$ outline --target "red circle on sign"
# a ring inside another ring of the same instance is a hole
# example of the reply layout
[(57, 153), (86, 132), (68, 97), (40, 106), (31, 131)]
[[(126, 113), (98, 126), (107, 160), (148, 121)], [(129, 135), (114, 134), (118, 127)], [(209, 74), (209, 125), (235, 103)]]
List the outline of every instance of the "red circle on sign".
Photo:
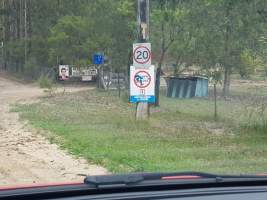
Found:
[[(148, 85), (149, 87), (149, 85), (151, 81), (151, 77), (149, 73), (145, 71), (138, 71), (134, 76), (134, 82), (137, 87), (142, 88), (146, 88)], [(136, 77), (139, 73), (140, 74), (140, 73), (144, 73), (146, 76), (147, 74), (148, 80), (143, 86), (142, 83), (142, 82), (137, 80)]]
[[(149, 49), (147, 47), (143, 46), (140, 46), (138, 47), (134, 50), (133, 57), (136, 62), (140, 64), (144, 64), (148, 62), (149, 61), (151, 57), (151, 53)], [(141, 49), (139, 48), (144, 48), (148, 51), (148, 55), (149, 54), (147, 59), (146, 60), (142, 62), (139, 61), (135, 58), (135, 54), (138, 49)]]

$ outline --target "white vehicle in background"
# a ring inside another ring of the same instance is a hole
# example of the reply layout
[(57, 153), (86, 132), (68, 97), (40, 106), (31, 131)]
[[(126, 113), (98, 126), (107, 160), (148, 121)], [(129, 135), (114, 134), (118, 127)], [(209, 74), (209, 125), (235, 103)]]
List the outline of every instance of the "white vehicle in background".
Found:
[(98, 70), (97, 69), (95, 66), (79, 67), (72, 66), (68, 65), (59, 65), (58, 70), (58, 80), (64, 81), (67, 80), (76, 80), (84, 82), (89, 81), (96, 81), (97, 79)]

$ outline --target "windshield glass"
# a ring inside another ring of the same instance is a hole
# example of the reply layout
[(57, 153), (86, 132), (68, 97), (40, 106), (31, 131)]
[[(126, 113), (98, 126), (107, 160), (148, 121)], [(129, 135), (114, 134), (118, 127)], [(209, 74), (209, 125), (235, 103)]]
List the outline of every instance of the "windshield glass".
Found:
[(233, 174), (261, 174), (267, 172), (267, 0), (259, 0), (124, 0), (0, 0), (0, 126), (0, 185), (8, 185), (83, 181), (86, 175), (137, 172), (172, 172), (195, 171), (210, 173)]

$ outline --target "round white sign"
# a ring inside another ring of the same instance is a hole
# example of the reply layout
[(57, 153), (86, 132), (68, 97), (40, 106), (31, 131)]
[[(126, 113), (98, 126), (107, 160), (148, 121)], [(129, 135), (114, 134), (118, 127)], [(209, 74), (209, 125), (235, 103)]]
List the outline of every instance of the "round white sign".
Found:
[(151, 53), (149, 49), (145, 46), (139, 45), (141, 46), (136, 46), (138, 47), (134, 49), (133, 56), (134, 61), (139, 64), (145, 64), (149, 62), (151, 58)]

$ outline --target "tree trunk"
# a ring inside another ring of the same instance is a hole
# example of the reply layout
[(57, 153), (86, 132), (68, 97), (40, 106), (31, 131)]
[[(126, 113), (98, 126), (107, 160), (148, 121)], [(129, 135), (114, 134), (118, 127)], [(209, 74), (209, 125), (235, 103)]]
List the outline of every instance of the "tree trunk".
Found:
[[(6, 16), (2, 15), (2, 37), (3, 39), (1, 43), (1, 47), (2, 53), (1, 51), (2, 55), (2, 70), (6, 70), (5, 59), (5, 48), (4, 50), (5, 46), (5, 17)], [(5, 10), (5, 4), (4, 0), (2, 2), (1, 8), (4, 10)]]
[(128, 54), (128, 61), (127, 65), (128, 63), (127, 68), (126, 74), (125, 78), (126, 76), (125, 81), (125, 88), (128, 89), (130, 88), (130, 68), (132, 64), (133, 57), (132, 56), (132, 50), (131, 48)]
[(25, 65), (27, 64), (27, 40), (28, 40), (27, 36), (28, 38), (27, 33), (27, 0), (24, 0), (24, 41), (25, 39), (24, 44), (24, 64), (23, 66), (23, 63), (21, 69), (23, 73), (24, 69), (24, 65)]
[[(27, 15), (28, 19), (28, 38), (31, 38), (32, 34), (32, 21), (31, 12), (32, 12), (31, 8), (32, 4), (31, 0), (28, 0), (28, 17)], [(28, 55), (29, 53), (28, 57), (30, 55), (31, 49), (31, 40), (29, 40), (28, 43)]]
[[(165, 23), (163, 20), (161, 23), (161, 55), (159, 60), (158, 67), (156, 73), (155, 91), (155, 106), (159, 106), (160, 105), (159, 101), (160, 87), (160, 78), (162, 71), (162, 66), (165, 56), (165, 55), (167, 51), (174, 41), (173, 37), (172, 39), (170, 39), (167, 43), (166, 41), (167, 35), (166, 37), (165, 30)], [(164, 8), (164, 1), (162, 1), (161, 4), (161, 10), (165, 9)]]
[[(225, 35), (224, 42), (224, 59), (225, 59), (224, 63), (225, 69), (224, 78), (223, 91), (223, 95), (226, 99), (227, 96), (229, 96), (230, 86), (230, 81), (231, 67), (230, 69), (231, 64), (229, 60), (230, 56), (230, 51), (229, 46), (230, 48), (229, 41), (230, 32), (231, 28), (229, 22), (231, 20), (228, 20), (228, 22), (226, 25)], [(225, 17), (228, 19), (229, 19), (231, 6), (229, 5), (232, 3), (229, 3), (226, 9)]]
[(120, 78), (119, 74), (120, 74), (118, 71), (117, 77), (118, 91), (118, 95), (119, 99), (121, 95), (120, 80)]
[(230, 92), (230, 80), (231, 70), (228, 66), (226, 69), (225, 67), (224, 77), (223, 92), (223, 96), (225, 97), (229, 96)]
[(159, 66), (156, 71), (156, 75), (155, 88), (155, 106), (159, 106), (159, 100), (160, 86), (160, 82), (161, 68), (161, 64), (159, 64)]
[(174, 71), (174, 75), (177, 75), (179, 71), (180, 66), (179, 68), (178, 65), (180, 62), (180, 56), (179, 56), (176, 58), (175, 64), (174, 68), (175, 67)]
[(214, 119), (216, 122), (217, 118), (217, 86), (218, 85), (214, 84)]
[[(165, 46), (165, 26), (164, 22), (162, 22), (161, 27), (161, 55), (159, 60), (158, 67), (156, 71), (156, 75), (155, 88), (155, 104), (153, 105), (158, 106), (159, 106), (159, 101), (160, 85), (160, 77), (162, 69), (162, 65), (164, 58), (166, 50), (167, 50)], [(163, 6), (163, 5), (164, 4), (160, 5)]]

